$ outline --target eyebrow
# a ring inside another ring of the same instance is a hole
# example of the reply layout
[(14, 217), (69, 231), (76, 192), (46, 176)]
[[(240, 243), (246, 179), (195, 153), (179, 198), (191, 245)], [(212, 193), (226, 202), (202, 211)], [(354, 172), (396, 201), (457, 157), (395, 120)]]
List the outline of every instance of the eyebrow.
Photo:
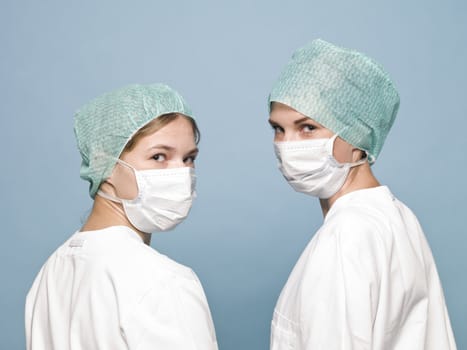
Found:
[[(171, 152), (175, 150), (175, 148), (167, 145), (159, 144), (160, 145), (156, 145), (149, 148), (149, 150), (158, 149), (163, 149), (169, 152)], [(193, 149), (186, 153), (188, 155), (196, 154), (199, 153), (199, 148), (197, 147)]]
[(311, 119), (312, 118), (305, 117), (300, 119), (299, 119), (295, 121), (294, 122), (295, 125), (299, 124), (305, 121), (310, 121)]
[(270, 119), (268, 119), (269, 124), (273, 125), (277, 125), (279, 124), (274, 121)]
[(167, 151), (173, 151), (174, 149), (175, 148), (167, 145), (159, 144), (157, 145), (155, 145), (149, 148), (150, 150), (155, 149), (163, 149)]
[(187, 155), (190, 155), (199, 153), (199, 148), (195, 147), (197, 148), (192, 149), (191, 151), (187, 152)]
[[(299, 124), (305, 121), (312, 121), (311, 118), (307, 117), (303, 117), (305, 118), (301, 118), (295, 121), (294, 122), (295, 125)], [(270, 119), (267, 121), (272, 125), (281, 125), (276, 122)]]

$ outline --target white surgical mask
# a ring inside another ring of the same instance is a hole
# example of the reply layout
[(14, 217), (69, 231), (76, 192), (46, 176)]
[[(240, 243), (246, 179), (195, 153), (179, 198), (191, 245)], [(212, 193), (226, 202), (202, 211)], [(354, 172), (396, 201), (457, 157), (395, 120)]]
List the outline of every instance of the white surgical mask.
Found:
[(186, 218), (191, 208), (193, 199), (196, 197), (195, 188), (196, 180), (194, 169), (187, 167), (164, 169), (142, 170), (136, 170), (130, 165), (119, 159), (119, 163), (130, 168), (134, 171), (138, 189), (138, 194), (136, 198), (131, 200), (116, 198), (99, 190), (97, 193), (102, 197), (122, 204), (127, 217), (131, 224), (139, 230), (146, 233), (150, 233), (158, 231), (166, 231), (172, 229)]
[(299, 192), (326, 199), (332, 197), (344, 184), (349, 172), (350, 168), (365, 163), (366, 158), (354, 163), (339, 163), (333, 156), (333, 144), (338, 135), (335, 135), (331, 138), (306, 140), (302, 141), (282, 142), (273, 143), (276, 155), (279, 161), (279, 168), (285, 178), (294, 189)]

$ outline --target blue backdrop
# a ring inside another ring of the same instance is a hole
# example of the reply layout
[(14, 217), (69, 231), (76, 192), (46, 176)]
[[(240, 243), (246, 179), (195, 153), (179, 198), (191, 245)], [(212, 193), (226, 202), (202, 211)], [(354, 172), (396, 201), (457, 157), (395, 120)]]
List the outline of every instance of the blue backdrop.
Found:
[(79, 158), (72, 129), (72, 117), (75, 110), (94, 96), (129, 83), (165, 82), (181, 92), (194, 108), (202, 133), (201, 152), (197, 166), (198, 198), (190, 217), (176, 231), (153, 237), (152, 247), (195, 270), (203, 283), (213, 314), (221, 350), (267, 349), (272, 311), (283, 284), (302, 250), (322, 221), (320, 209), (313, 198), (293, 192), (277, 172), (272, 146), (272, 132), (267, 124), (266, 98), (272, 84), (294, 49), (317, 37), (365, 52), (382, 63), (391, 74), (399, 89), (402, 101), (398, 118), (374, 169), (379, 179), (417, 214), (424, 228), (436, 259), (459, 349), (467, 349), (466, 209), (467, 90), (467, 2), (463, 1), (323, 1), (174, 1), (35, 1), (3, 0), (0, 12), (0, 67), (1, 193), (2, 248), (0, 255), (0, 323), (2, 327), (0, 345), (2, 349), (24, 349), (23, 310), (24, 298), (39, 268), (56, 247), (78, 228), (92, 204), (87, 194), (87, 184), (79, 179)]

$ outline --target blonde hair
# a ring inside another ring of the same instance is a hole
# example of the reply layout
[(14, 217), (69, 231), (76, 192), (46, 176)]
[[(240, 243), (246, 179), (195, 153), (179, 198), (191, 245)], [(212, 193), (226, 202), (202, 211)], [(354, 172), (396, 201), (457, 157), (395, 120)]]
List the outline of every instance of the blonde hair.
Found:
[(183, 114), (177, 113), (169, 113), (160, 116), (154, 119), (139, 129), (127, 143), (124, 148), (122, 152), (123, 153), (131, 151), (139, 140), (144, 137), (153, 133), (161, 129), (165, 126), (169, 124), (180, 117), (187, 119), (191, 124), (193, 132), (195, 139), (195, 143), (198, 144), (200, 139), (200, 133), (196, 123), (194, 119), (190, 117)]

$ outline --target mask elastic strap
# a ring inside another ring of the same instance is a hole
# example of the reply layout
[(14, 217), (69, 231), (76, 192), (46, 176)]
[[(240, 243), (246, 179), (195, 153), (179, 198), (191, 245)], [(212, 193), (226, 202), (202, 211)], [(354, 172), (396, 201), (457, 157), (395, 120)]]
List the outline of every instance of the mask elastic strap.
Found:
[[(118, 203), (123, 203), (123, 201), (119, 198), (113, 196), (103, 192), (104, 191), (98, 190), (97, 193), (99, 195), (103, 198)], [(134, 173), (136, 176), (136, 172), (134, 168), (129, 164), (122, 160), (118, 158), (116, 158), (116, 163), (118, 163), (126, 167), (131, 169)]]
[(107, 194), (100, 190), (98, 190), (96, 194), (108, 200), (118, 203), (122, 203), (122, 200), (118, 198), (111, 195)]
[[(336, 139), (339, 135), (337, 133), (332, 137), (331, 137), (329, 142), (328, 145), (328, 153), (332, 156), (330, 157), (334, 158), (333, 154), (334, 144)], [(365, 158), (358, 160), (360, 161), (345, 163), (348, 164), (350, 168), (361, 165), (368, 161), (368, 154), (366, 151), (362, 150), (366, 154)]]
[(330, 156), (334, 157), (333, 154), (334, 145), (335, 141), (338, 136), (337, 132), (335, 135), (330, 138), (326, 146), (327, 147), (327, 151)]
[(116, 162), (131, 169), (135, 174), (136, 170), (133, 166), (132, 166), (124, 161), (118, 158), (117, 157)]
[(354, 167), (364, 164), (366, 161), (367, 163), (367, 156), (364, 158), (359, 160), (359, 161), (351, 163), (348, 163), (350, 167)]

